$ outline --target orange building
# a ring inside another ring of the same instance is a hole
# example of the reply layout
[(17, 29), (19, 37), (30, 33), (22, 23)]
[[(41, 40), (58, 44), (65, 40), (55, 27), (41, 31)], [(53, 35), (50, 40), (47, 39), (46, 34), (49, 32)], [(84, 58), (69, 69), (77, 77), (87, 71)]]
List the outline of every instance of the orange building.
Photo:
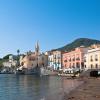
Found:
[(64, 52), (62, 55), (62, 62), (63, 66), (62, 64), (63, 68), (63, 69), (67, 69), (71, 68), (69, 69), (75, 68), (80, 69), (84, 69), (84, 55), (87, 51), (87, 48), (86, 48), (82, 46), (81, 47), (75, 48), (75, 50), (68, 52)]

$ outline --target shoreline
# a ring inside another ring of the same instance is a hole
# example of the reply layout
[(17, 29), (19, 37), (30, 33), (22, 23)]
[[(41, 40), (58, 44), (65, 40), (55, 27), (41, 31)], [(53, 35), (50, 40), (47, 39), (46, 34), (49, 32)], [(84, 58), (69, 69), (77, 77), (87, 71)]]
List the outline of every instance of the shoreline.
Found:
[[(71, 88), (70, 86), (66, 88), (66, 86), (64, 84), (65, 88), (60, 88), (60, 91), (56, 91), (54, 94), (50, 95), (47, 96), (42, 99), (39, 100), (66, 100), (65, 97), (73, 91), (75, 90), (85, 82), (83, 80), (75, 79), (65, 79), (68, 81), (74, 81), (78, 83), (75, 85), (74, 82)], [(66, 77), (65, 76), (65, 78), (66, 78)], [(67, 85), (67, 84), (66, 83), (66, 85)]]
[(85, 77), (81, 79), (80, 77), (78, 80), (78, 81), (82, 81), (84, 82), (77, 87), (71, 91), (67, 94), (64, 95), (64, 99), (61, 100), (100, 100), (100, 76), (99, 78), (95, 78)]

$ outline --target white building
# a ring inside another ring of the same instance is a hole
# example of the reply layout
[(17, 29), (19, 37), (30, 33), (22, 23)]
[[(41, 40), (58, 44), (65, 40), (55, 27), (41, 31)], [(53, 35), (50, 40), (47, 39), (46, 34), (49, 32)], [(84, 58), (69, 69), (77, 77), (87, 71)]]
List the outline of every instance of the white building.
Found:
[(3, 66), (6, 67), (12, 68), (10, 67), (15, 66), (17, 65), (17, 60), (16, 60), (14, 55), (10, 55), (9, 58), (9, 60), (4, 62), (3, 61)]
[(100, 69), (100, 45), (92, 45), (89, 49), (87, 53), (85, 54), (84, 59), (84, 63), (85, 69)]
[(60, 51), (54, 50), (56, 51), (51, 51), (51, 52), (48, 56), (48, 66), (52, 69), (57, 70), (61, 69), (62, 65), (62, 55), (61, 51)]
[(49, 54), (51, 55), (48, 55), (48, 66), (49, 68), (54, 69), (54, 65), (53, 58), (53, 54)]

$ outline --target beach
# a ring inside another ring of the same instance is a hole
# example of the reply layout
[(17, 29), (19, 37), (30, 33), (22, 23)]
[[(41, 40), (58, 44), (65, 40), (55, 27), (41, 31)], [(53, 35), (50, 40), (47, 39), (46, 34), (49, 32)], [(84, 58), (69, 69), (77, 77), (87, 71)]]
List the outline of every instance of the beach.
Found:
[(85, 83), (81, 84), (82, 85), (78, 87), (69, 93), (70, 94), (65, 95), (64, 99), (62, 100), (100, 100), (100, 76), (99, 78), (95, 78), (85, 77), (81, 79), (78, 80), (83, 80), (84, 82)]

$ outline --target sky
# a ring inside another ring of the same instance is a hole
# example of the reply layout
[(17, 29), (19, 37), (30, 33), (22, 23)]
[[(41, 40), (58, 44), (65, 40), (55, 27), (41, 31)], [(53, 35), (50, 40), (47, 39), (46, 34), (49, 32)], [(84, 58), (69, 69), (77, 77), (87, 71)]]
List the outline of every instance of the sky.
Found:
[(69, 43), (78, 38), (90, 38), (100, 40), (100, 0), (0, 0), (0, 57), (2, 57), (9, 53), (12, 54), (16, 54), (17, 49), (20, 49), (21, 54), (30, 50), (34, 51), (34, 47), (37, 41), (39, 41), (40, 47), (42, 52), (61, 47)]

